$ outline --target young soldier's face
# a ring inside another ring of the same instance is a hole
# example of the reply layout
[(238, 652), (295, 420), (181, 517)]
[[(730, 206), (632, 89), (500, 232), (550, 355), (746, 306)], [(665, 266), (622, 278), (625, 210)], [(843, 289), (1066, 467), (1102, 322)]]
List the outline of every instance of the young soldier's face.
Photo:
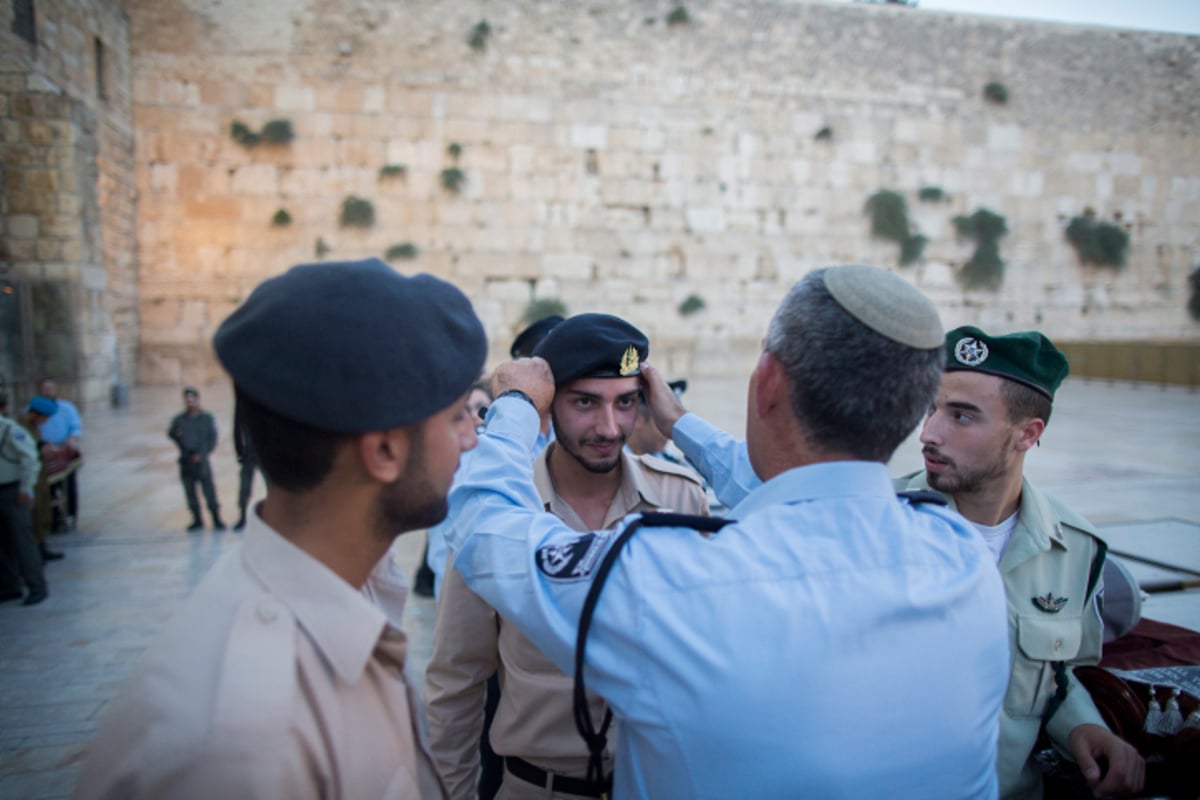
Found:
[(924, 424), (920, 438), (929, 485), (936, 490), (949, 494), (976, 492), (1020, 467), (1014, 446), (1018, 437), (1017, 426), (1011, 422), (1001, 391), (1004, 378), (970, 371), (952, 371), (944, 374), (937, 396)]
[(557, 446), (570, 455), (590, 472), (607, 473), (616, 467), (620, 460), (621, 450), (634, 428), (637, 415), (638, 377), (633, 376), (624, 378), (586, 378), (573, 381), (557, 390), (552, 406), (552, 415)]

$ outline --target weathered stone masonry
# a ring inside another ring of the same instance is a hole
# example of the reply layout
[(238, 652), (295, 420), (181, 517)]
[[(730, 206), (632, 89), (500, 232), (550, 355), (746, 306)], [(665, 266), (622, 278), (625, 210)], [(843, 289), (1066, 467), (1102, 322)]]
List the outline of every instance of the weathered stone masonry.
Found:
[[(870, 239), (862, 204), (881, 187), (904, 192), (916, 227), (931, 240), (920, 263), (899, 269), (938, 301), (948, 326), (970, 321), (1001, 330), (1038, 326), (1056, 338), (1198, 338), (1186, 311), (1188, 271), (1200, 260), (1200, 38), (984, 19), (917, 10), (765, 0), (688, 1), (691, 23), (670, 27), (665, 19), (675, 2), (522, 0), (503, 2), (296, 0), (233, 4), (210, 0), (127, 0), (137, 205), (136, 266), (139, 380), (156, 383), (201, 382), (221, 377), (208, 346), (214, 328), (261, 279), (314, 256), (320, 238), (334, 259), (381, 255), (392, 245), (409, 241), (421, 254), (396, 268), (432, 272), (457, 282), (475, 300), (500, 359), (531, 299), (559, 298), (574, 312), (600, 309), (628, 317), (649, 332), (659, 362), (674, 375), (743, 373), (775, 305), (791, 283), (815, 267), (847, 261), (897, 265), (896, 246)], [(999, 292), (963, 291), (954, 277), (973, 246), (957, 240), (950, 220), (984, 206), (1004, 216), (1011, 231), (1000, 244), (1007, 272)], [(1131, 229), (1130, 265), (1120, 274), (1081, 265), (1061, 233), (1068, 220), (1088, 208)], [(256, 130), (272, 119), (288, 119), (297, 136), (290, 144), (245, 147), (229, 136), (235, 119)], [(372, 201), (377, 223), (367, 231), (338, 226), (339, 208), (349, 194)], [(442, 188), (439, 174), (457, 165), (467, 176), (461, 195)], [(473, 26), (485, 18), (491, 32), (482, 51), (467, 45)], [(675, 310), (688, 295), (703, 297), (707, 309), (685, 318)], [(1007, 104), (990, 103), (981, 91), (992, 80), (1008, 87)], [(940, 186), (949, 197), (937, 205), (917, 201), (922, 186)], [(280, 208), (293, 218), (290, 227), (270, 224)], [(404, 175), (383, 177), (381, 167), (400, 164)]]
[[(128, 22), (117, 0), (42, 0), (35, 4), (35, 43), (13, 31), (14, 2), (0, 5), (0, 158), (4, 189), (0, 205), (0, 273), (23, 283), (29, 303), (20, 326), (9, 318), (0, 330), (20, 332), (20, 343), (10, 335), (0, 342), (0, 369), (19, 397), (27, 397), (34, 381), (44, 373), (58, 377), (64, 393), (87, 404), (108, 401), (113, 385), (131, 383), (136, 379), (137, 327), (137, 256)], [(7, 304), (0, 313), (12, 314), (16, 306)]]

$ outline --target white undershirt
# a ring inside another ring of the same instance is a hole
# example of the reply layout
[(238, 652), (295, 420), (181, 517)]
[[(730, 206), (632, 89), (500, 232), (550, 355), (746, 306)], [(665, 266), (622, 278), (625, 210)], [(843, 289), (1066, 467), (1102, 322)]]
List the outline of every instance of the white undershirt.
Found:
[(997, 525), (993, 526), (987, 526), (976, 523), (972, 523), (982, 534), (997, 563), (998, 564), (1017, 524), (1019, 510)]

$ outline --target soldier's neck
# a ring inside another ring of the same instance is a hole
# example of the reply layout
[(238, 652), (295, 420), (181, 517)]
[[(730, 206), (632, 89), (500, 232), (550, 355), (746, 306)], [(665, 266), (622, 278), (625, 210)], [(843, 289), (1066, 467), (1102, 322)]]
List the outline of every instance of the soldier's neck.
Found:
[(332, 571), (356, 589), (360, 589), (390, 546), (391, 539), (379, 533), (373, 511), (375, 505), (374, 498), (365, 493), (360, 497), (352, 497), (353, 492), (316, 490), (299, 493), (285, 492), (275, 487), (268, 487), (268, 493), (258, 509), (263, 521), (284, 538)]
[(586, 469), (578, 460), (561, 448), (553, 445), (547, 456), (547, 467), (555, 491), (576, 513), (589, 528), (595, 530), (603, 528), (607, 511), (618, 491), (622, 481), (622, 464), (619, 460), (616, 466), (607, 473), (596, 473)]
[(1020, 470), (1016, 470), (970, 492), (959, 492), (954, 495), (955, 504), (959, 513), (967, 519), (976, 524), (989, 527), (996, 526), (1017, 512), (1020, 506), (1022, 486), (1022, 474)]

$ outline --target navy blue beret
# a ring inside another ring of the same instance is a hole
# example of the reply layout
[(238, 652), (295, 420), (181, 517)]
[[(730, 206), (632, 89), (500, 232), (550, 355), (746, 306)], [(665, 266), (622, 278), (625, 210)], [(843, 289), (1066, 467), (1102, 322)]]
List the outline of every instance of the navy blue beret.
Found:
[(581, 378), (598, 377), (623, 377), (640, 374), (640, 364), (649, 355), (649, 345), (646, 336), (630, 323), (611, 315), (591, 313), (573, 316), (555, 326), (535, 348), (533, 354), (549, 362), (557, 387)]
[(217, 356), (240, 390), (280, 415), (325, 431), (352, 434), (383, 430), (417, 423), (444, 409), (465, 393), (480, 374), (487, 353), (486, 333), (466, 296), (455, 286), (429, 275), (402, 276), (377, 258), (353, 262), (334, 262), (300, 265), (259, 285), (239, 308), (222, 323), (213, 340)]
[(549, 332), (554, 327), (565, 319), (560, 315), (550, 315), (534, 322), (517, 335), (510, 348), (510, 354), (513, 359), (528, 357), (533, 353), (534, 349)]

